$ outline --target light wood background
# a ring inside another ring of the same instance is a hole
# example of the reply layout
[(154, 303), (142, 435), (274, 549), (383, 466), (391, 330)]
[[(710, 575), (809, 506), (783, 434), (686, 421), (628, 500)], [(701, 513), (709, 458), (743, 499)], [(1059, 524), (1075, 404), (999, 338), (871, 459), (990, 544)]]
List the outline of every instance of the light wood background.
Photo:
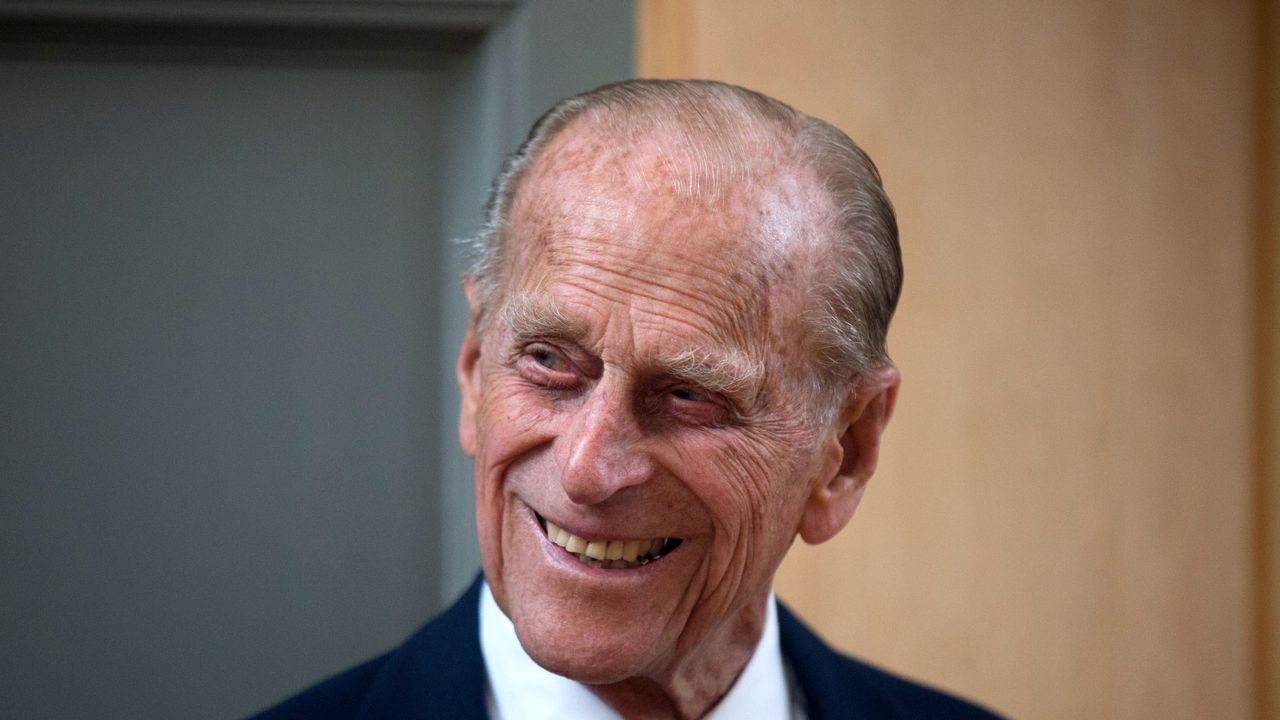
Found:
[(637, 65), (642, 76), (719, 78), (764, 91), (845, 128), (877, 160), (899, 212), (907, 269), (905, 293), (889, 344), (905, 380), (879, 472), (850, 528), (826, 546), (795, 548), (778, 578), (778, 592), (838, 647), (896, 670), (959, 691), (1019, 718), (1243, 718), (1274, 715), (1277, 577), (1276, 406), (1275, 258), (1276, 122), (1275, 42), (1280, 32), (1272, 7), (1242, 0), (1021, 2), (641, 0)]

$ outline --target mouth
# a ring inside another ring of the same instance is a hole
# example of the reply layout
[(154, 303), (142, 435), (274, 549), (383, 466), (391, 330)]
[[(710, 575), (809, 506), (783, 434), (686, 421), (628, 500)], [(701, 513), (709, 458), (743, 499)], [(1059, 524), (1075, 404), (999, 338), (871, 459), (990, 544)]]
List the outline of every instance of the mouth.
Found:
[(615, 540), (599, 539), (591, 540), (576, 536), (537, 514), (537, 520), (544, 530), (549, 541), (560, 547), (586, 565), (594, 568), (613, 569), (628, 569), (640, 567), (657, 561), (678, 547), (683, 541), (679, 538), (656, 538), (644, 540)]

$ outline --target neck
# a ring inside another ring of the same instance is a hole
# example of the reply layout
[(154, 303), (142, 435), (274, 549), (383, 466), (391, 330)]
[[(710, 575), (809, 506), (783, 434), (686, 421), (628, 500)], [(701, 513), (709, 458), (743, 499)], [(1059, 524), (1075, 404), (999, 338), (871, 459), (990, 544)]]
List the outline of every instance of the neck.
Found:
[(736, 681), (755, 651), (763, 633), (767, 597), (741, 610), (732, 618), (723, 623), (691, 653), (680, 659), (672, 670), (658, 677), (635, 677), (616, 683), (589, 686), (591, 690), (624, 717), (648, 720), (692, 720), (703, 717), (725, 696)]

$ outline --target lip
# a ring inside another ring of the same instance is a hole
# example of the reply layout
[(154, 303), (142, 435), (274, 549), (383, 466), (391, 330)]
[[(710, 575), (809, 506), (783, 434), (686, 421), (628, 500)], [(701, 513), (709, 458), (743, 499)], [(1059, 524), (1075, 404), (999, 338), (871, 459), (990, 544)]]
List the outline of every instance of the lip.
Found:
[(540, 514), (528, 505), (522, 502), (525, 520), (529, 531), (541, 541), (540, 545), (545, 555), (553, 565), (559, 568), (595, 579), (609, 580), (640, 579), (661, 571), (669, 563), (663, 562), (682, 556), (681, 552), (688, 543), (683, 541), (675, 548), (662, 556), (658, 561), (632, 568), (615, 569), (611, 568), (595, 568), (583, 563), (565, 549), (548, 540), (545, 530), (538, 518)]

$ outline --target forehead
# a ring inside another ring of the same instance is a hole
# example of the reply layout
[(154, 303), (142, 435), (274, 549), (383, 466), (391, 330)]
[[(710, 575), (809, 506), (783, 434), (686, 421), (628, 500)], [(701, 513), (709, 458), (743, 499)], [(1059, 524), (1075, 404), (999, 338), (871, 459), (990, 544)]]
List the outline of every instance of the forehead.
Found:
[(550, 142), (530, 169), (514, 199), (507, 226), (509, 261), (506, 276), (512, 285), (525, 289), (591, 279), (601, 299), (641, 306), (664, 315), (658, 322), (696, 327), (741, 344), (764, 332), (779, 333), (775, 323), (769, 322), (795, 295), (798, 267), (810, 253), (818, 208), (811, 180), (770, 145), (741, 149), (732, 157), (719, 156), (688, 137), (653, 131), (622, 136), (590, 123), (575, 123)]

